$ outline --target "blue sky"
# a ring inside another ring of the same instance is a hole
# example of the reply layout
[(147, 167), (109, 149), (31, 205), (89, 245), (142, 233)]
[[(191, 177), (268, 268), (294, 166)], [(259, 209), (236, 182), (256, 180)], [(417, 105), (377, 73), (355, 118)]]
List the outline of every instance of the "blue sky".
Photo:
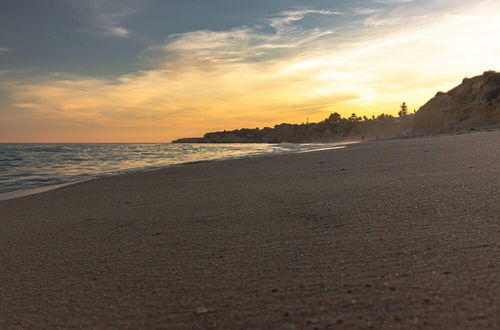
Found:
[(257, 0), (251, 1), (229, 0), (42, 0), (3, 0), (0, 12), (0, 110), (0, 142), (159, 142), (185, 136), (198, 136), (208, 131), (246, 127), (269, 126), (283, 122), (319, 121), (333, 113), (367, 115), (396, 112), (403, 101), (416, 110), (440, 90), (445, 91), (460, 83), (463, 77), (478, 75), (487, 70), (500, 70), (500, 3), (496, 0), (329, 0)]

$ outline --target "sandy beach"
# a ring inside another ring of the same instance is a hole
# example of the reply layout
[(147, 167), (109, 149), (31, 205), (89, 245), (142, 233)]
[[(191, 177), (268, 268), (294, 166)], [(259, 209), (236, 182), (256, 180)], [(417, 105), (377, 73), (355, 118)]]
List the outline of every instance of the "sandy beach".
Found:
[(7, 329), (308, 329), (418, 328), (441, 329), (500, 329), (500, 131), (458, 135), (378, 141), (351, 145), (344, 149), (195, 164), (143, 173), (136, 173), (94, 180), (35, 195), (0, 202), (0, 328)]

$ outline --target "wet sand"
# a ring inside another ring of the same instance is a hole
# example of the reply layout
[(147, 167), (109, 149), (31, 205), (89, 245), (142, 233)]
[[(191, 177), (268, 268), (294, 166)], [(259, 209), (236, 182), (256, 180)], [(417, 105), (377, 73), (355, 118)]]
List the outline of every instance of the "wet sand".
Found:
[(500, 131), (471, 134), (371, 142), (348, 146), (344, 149), (196, 164), (144, 173), (136, 173), (94, 180), (35, 195), (0, 202), (0, 329), (67, 329), (71, 328), (140, 329), (158, 328), (173, 329), (350, 329), (373, 328), (500, 329)]

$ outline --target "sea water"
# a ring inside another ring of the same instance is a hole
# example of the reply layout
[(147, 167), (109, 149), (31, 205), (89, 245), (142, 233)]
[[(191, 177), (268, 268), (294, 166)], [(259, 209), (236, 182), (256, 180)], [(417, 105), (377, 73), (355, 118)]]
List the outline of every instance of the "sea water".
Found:
[(230, 159), (255, 156), (307, 151), (339, 147), (334, 144), (290, 144), (285, 144), (0, 144), (0, 199), (4, 199), (12, 193), (21, 191), (79, 181), (128, 172), (149, 170), (195, 162)]

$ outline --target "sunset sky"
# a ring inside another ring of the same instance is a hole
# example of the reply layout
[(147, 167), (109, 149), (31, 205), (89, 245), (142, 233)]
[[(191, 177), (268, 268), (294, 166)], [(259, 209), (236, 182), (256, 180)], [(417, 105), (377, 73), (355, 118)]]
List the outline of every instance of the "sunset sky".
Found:
[(478, 75), (487, 70), (500, 70), (500, 1), (462, 0), (185, 0), (3, 0), (0, 9), (0, 142), (167, 142), (175, 138), (199, 136), (208, 131), (269, 126), (284, 122), (297, 123), (322, 120), (332, 113), (367, 115), (398, 112), (398, 104), (406, 101), (411, 110), (417, 109), (440, 90), (446, 91), (459, 84), (464, 77)]

